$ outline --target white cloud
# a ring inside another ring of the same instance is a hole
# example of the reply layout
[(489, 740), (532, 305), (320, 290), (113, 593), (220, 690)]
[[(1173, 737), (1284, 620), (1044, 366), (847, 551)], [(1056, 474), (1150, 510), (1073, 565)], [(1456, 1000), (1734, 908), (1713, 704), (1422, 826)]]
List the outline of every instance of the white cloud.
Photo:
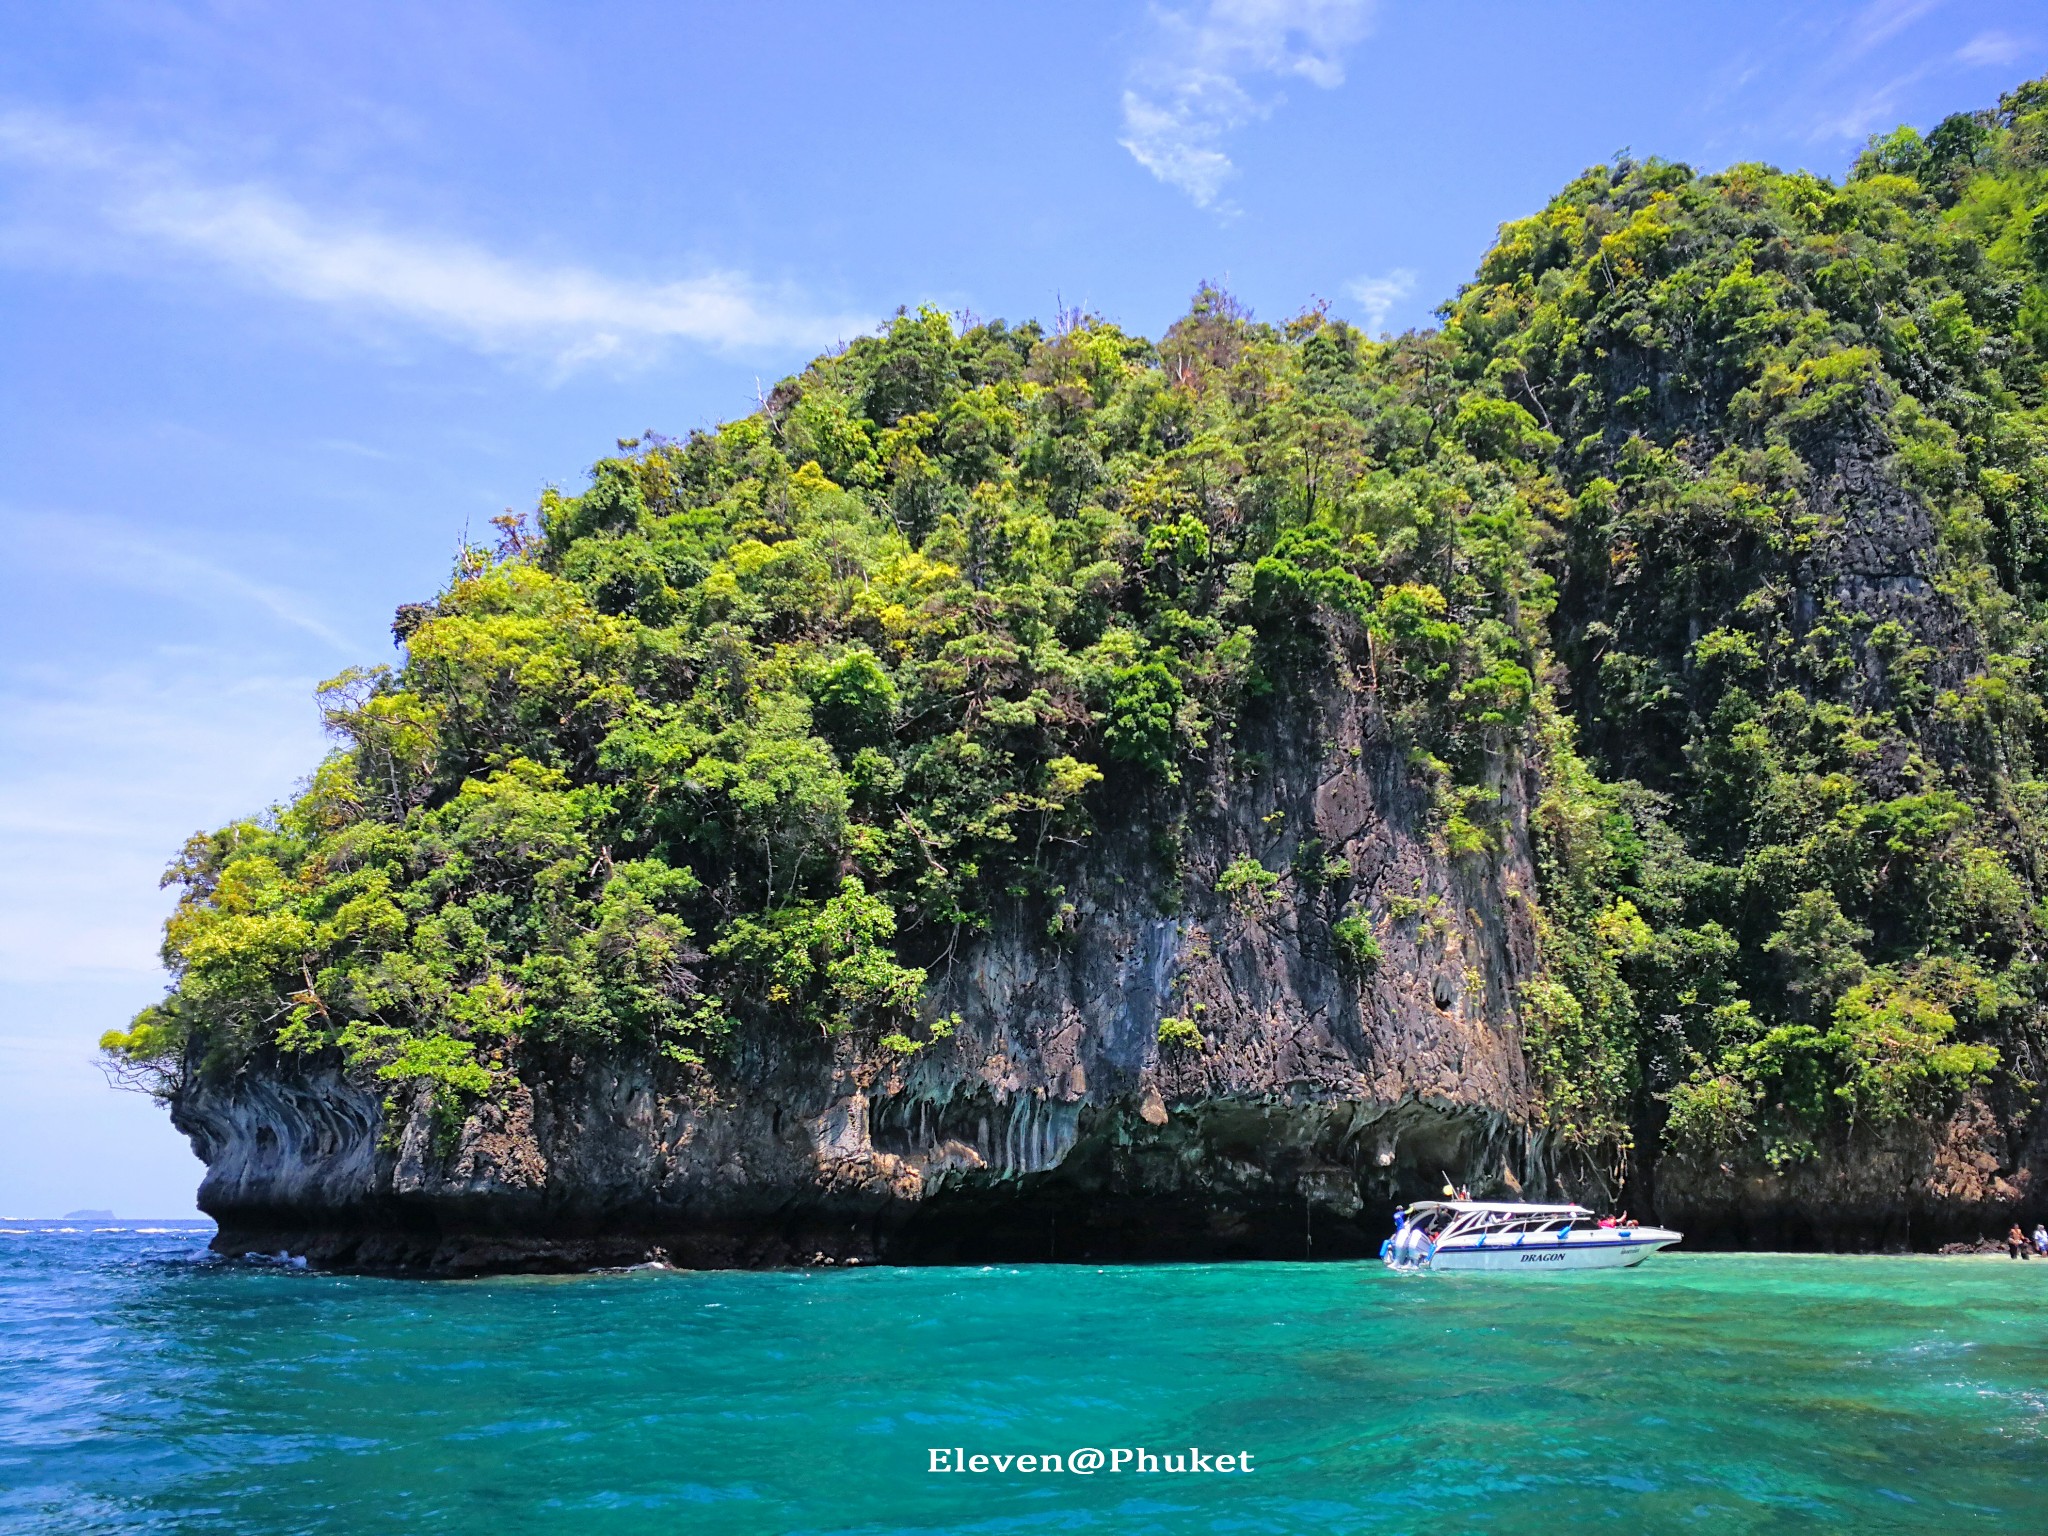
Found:
[(0, 113), (0, 160), (48, 174), (72, 195), (60, 200), (67, 225), (59, 242), (124, 240), (201, 259), (248, 283), (337, 311), (411, 323), (490, 353), (541, 356), (568, 365), (655, 344), (679, 341), (719, 349), (825, 345), (869, 328), (867, 318), (820, 315), (790, 294), (771, 291), (741, 273), (714, 270), (659, 283), (615, 277), (584, 267), (523, 262), (453, 238), (388, 229), (374, 220), (319, 211), (269, 187), (204, 178), (173, 157), (144, 153), (38, 113)]
[(2008, 64), (2020, 58), (2025, 51), (2025, 43), (2009, 34), (1997, 31), (1986, 31), (1975, 36), (1956, 51), (1954, 57), (1957, 62), (1969, 66), (1990, 67)]
[(1122, 101), (1125, 149), (1159, 180), (1183, 190), (1199, 208), (1215, 206), (1223, 185), (1236, 171), (1223, 144), (1229, 132), (1270, 114), (1281, 98), (1259, 99), (1244, 82), (1264, 77), (1299, 78), (1326, 90), (1344, 82), (1343, 54), (1369, 31), (1375, 0), (1210, 0), (1199, 12), (1154, 8), (1155, 47), (1136, 65)]
[(1365, 329), (1371, 334), (1385, 330), (1387, 318), (1395, 305), (1414, 291), (1417, 276), (1410, 268), (1396, 268), (1380, 276), (1361, 276), (1346, 284), (1346, 292), (1360, 305)]
[(1847, 35), (1838, 55), (1847, 60), (1859, 57), (1882, 45), (1940, 6), (1944, 0), (1873, 0), (1851, 20), (1846, 29)]
[(0, 696), (14, 744), (0, 778), (0, 985), (106, 972), (156, 978), (159, 925), (170, 900), (156, 889), (158, 875), (190, 831), (256, 812), (285, 793), (320, 759), (321, 737), (311, 692), (318, 673), (286, 672), (290, 657), (210, 647), (156, 650), (121, 662), (42, 669), (0, 669)]
[(46, 611), (48, 657), (14, 648), (0, 655), (0, 719), (6, 720), (7, 751), (0, 755), (0, 988), (100, 974), (153, 981), (158, 927), (169, 900), (157, 890), (156, 876), (190, 831), (262, 809), (320, 760), (321, 728), (311, 694), (317, 677), (335, 669), (335, 651), (361, 652), (310, 612), (310, 601), (111, 518), (0, 512), (0, 534), (14, 558), (0, 578), (0, 601), (18, 616), (37, 603)]
[(1862, 140), (1872, 133), (1894, 127), (1899, 121), (1899, 103), (1905, 92), (1929, 74), (1928, 68), (1924, 66), (1884, 82), (1816, 115), (1809, 137), (1817, 142), (1832, 139)]
[(339, 652), (352, 655), (358, 649), (310, 611), (311, 603), (304, 595), (255, 580), (189, 552), (162, 545), (117, 520), (72, 514), (61, 517), (3, 512), (0, 523), (17, 558), (31, 561), (48, 574), (75, 577), (168, 598), (254, 608), (287, 626), (316, 637)]

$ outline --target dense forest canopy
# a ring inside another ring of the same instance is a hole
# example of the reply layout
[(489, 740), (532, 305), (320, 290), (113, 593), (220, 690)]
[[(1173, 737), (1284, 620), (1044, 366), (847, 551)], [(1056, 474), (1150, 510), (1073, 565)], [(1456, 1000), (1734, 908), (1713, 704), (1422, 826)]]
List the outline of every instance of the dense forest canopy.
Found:
[[(947, 1035), (926, 981), (994, 922), (1033, 923), (1057, 946), (1076, 918), (1064, 884), (1094, 827), (1144, 818), (1173, 904), (1185, 798), (1229, 771), (1245, 711), (1342, 650), (1403, 743), (1445, 858), (1498, 856), (1500, 763), (1534, 765), (1543, 974), (1517, 1000), (1548, 1120), (1560, 1137), (1607, 1156), (1635, 1145), (1795, 1160), (1831, 1129), (1940, 1111), (1970, 1087), (2028, 1102), (2043, 1020), (2044, 628), (2048, 604), (2048, 81), (1982, 111), (1874, 140), (1848, 179), (1626, 160), (1585, 172), (1537, 215), (1509, 224), (1435, 331), (1376, 341), (1318, 307), (1273, 326), (1208, 286), (1156, 344), (1083, 314), (1046, 329), (909, 312), (779, 385), (755, 414), (678, 442), (649, 434), (459, 559), (444, 593), (398, 613), (403, 665), (349, 670), (320, 693), (337, 747), (288, 806), (192, 839), (166, 877), (181, 893), (164, 941), (174, 989), (104, 1045), (159, 1090), (277, 1052), (321, 1052), (448, 1111), (596, 1052), (636, 1052), (702, 1071), (761, 1035), (858, 1037), (907, 1055)], [(1320, 892), (1363, 979), (1387, 918), (1335, 863), (1229, 876)]]

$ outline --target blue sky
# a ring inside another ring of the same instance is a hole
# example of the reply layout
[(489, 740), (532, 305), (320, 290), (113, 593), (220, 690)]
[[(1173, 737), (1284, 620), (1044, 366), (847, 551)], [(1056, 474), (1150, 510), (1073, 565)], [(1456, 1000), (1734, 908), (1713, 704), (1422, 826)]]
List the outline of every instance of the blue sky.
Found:
[(1185, 4), (270, 4), (0, 3), (0, 1007), (0, 1213), (186, 1213), (200, 1169), (157, 1108), (102, 1083), (91, 1042), (160, 993), (158, 872), (186, 835), (283, 797), (323, 750), (310, 691), (350, 661), (388, 659), (392, 609), (437, 587), (459, 540), (646, 427), (676, 434), (735, 415), (809, 356), (909, 303), (1021, 320), (1077, 304), (1157, 335), (1202, 279), (1221, 280), (1262, 316), (1281, 319), (1318, 299), (1376, 330), (1420, 325), (1472, 268), (1499, 222), (1532, 210), (1572, 174), (1625, 148), (1712, 167), (1753, 159), (1840, 175), (1868, 133), (1992, 103), (2002, 87), (2048, 70), (2048, 16), (2037, 5), (1894, 0), (1865, 4), (1374, 4), (1359, 0), (1188, 0)]

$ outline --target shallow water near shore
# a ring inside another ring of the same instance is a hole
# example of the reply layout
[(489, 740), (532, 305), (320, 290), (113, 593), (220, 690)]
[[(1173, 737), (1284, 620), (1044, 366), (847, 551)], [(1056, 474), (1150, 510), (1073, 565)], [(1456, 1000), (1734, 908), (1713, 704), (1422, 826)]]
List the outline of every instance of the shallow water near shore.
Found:
[[(1548, 1277), (1396, 1277), (1371, 1264), (825, 1270), (768, 1274), (651, 1272), (443, 1283), (343, 1277), (207, 1258), (202, 1227), (0, 1222), (0, 1532), (300, 1533), (976, 1532), (1713, 1531), (2048, 1529), (2048, 1261), (1666, 1254), (1635, 1271)], [(1251, 1452), (1251, 1473), (931, 1473), (932, 1447), (971, 1454)]]

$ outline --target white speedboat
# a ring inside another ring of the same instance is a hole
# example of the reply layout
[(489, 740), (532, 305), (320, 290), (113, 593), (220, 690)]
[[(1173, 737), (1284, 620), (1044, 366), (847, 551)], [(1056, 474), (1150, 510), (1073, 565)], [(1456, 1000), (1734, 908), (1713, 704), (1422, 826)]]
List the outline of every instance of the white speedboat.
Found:
[(1658, 1250), (1683, 1240), (1680, 1232), (1656, 1227), (1603, 1225), (1583, 1206), (1449, 1200), (1420, 1202), (1407, 1207), (1407, 1222), (1381, 1250), (1388, 1267), (1404, 1270), (1512, 1272), (1527, 1273), (1633, 1267)]

